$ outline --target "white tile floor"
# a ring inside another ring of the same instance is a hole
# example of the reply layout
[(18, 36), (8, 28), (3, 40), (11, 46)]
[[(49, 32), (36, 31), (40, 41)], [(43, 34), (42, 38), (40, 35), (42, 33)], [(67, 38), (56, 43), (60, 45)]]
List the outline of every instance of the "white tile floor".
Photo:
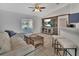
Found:
[(34, 51), (31, 53), (27, 55), (29, 56), (54, 56), (54, 51), (52, 47), (41, 47), (39, 48), (38, 48)]

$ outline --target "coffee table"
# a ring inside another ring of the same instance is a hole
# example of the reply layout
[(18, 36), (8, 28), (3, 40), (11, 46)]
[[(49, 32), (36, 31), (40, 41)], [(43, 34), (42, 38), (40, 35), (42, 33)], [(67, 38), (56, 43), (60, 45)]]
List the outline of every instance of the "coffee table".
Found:
[(43, 47), (44, 43), (44, 37), (37, 35), (33, 36), (30, 36), (30, 44), (34, 45), (36, 49), (39, 45), (42, 45)]

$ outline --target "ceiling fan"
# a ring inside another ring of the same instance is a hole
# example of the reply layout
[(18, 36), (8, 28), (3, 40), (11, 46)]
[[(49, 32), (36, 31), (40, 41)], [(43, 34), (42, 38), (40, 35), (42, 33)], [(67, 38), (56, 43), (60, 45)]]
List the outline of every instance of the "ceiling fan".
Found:
[(47, 7), (42, 7), (40, 4), (36, 3), (34, 7), (28, 7), (34, 10), (32, 11), (35, 12), (41, 12), (43, 8), (44, 9)]

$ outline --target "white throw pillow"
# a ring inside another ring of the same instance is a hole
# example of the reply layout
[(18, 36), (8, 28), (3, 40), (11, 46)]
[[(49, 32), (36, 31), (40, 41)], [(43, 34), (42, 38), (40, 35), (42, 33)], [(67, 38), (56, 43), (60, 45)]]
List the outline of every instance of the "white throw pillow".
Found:
[(13, 50), (19, 48), (26, 46), (27, 46), (26, 42), (19, 36), (17, 34), (12, 37), (11, 38), (11, 45), (13, 46), (11, 46)]
[(8, 33), (4, 32), (0, 32), (0, 54), (7, 52), (11, 50), (10, 37), (9, 39)]

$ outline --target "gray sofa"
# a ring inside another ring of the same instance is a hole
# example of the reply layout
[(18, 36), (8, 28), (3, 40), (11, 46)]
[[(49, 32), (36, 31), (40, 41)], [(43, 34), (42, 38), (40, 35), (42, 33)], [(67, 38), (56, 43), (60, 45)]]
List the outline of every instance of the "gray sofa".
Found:
[(35, 47), (31, 45), (26, 44), (26, 42), (18, 35), (17, 34), (10, 38), (6, 32), (0, 32), (0, 56), (22, 56), (26, 55), (31, 52), (35, 50)]

